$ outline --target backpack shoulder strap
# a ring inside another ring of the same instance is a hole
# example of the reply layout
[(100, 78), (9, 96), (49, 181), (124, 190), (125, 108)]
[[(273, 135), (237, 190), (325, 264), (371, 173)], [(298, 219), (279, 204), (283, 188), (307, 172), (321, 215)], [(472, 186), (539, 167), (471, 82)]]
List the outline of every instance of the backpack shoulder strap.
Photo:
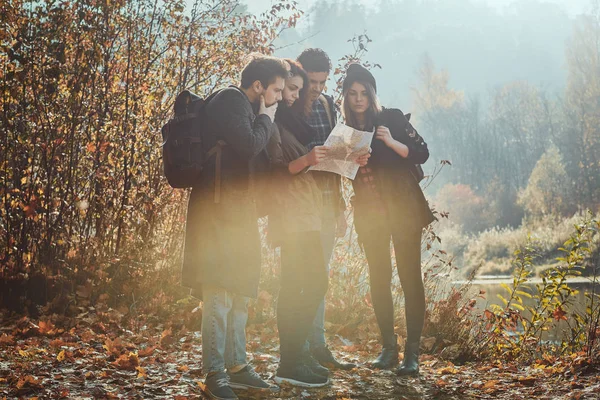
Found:
[(326, 111), (326, 112), (331, 129), (335, 128), (334, 127), (333, 121), (332, 110), (331, 110), (328, 102), (326, 97), (322, 94), (319, 96), (319, 100), (322, 104)]
[(212, 155), (216, 155), (215, 162), (215, 184), (214, 203), (220, 203), (221, 191), (221, 186), (222, 154), (222, 150), (227, 144), (222, 140), (218, 140), (216, 145), (209, 150), (206, 155), (207, 159), (211, 157)]

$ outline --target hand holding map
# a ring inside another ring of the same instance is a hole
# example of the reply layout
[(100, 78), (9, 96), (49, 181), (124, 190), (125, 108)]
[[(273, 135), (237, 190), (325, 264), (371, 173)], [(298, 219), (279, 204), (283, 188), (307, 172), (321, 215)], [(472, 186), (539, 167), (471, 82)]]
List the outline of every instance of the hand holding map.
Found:
[(332, 172), (346, 177), (353, 180), (357, 174), (359, 166), (356, 161), (361, 156), (369, 152), (371, 143), (374, 133), (357, 130), (341, 123), (337, 123), (324, 144), (328, 149), (326, 157), (316, 165), (309, 168), (311, 170)]

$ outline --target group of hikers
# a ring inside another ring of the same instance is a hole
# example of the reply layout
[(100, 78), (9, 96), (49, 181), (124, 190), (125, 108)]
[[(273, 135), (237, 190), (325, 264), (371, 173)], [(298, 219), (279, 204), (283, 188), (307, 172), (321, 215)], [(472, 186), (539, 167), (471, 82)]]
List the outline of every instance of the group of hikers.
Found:
[[(221, 151), (206, 162), (202, 178), (192, 189), (188, 207), (182, 280), (203, 303), (202, 326), (202, 358), (206, 393), (214, 399), (238, 399), (233, 389), (275, 391), (279, 386), (265, 381), (247, 362), (245, 331), (249, 298), (257, 297), (261, 266), (261, 245), (257, 219), (268, 214), (268, 237), (272, 246), (281, 248), (281, 284), (277, 305), (277, 323), (280, 341), (280, 362), (273, 381), (304, 387), (319, 387), (329, 384), (330, 369), (352, 369), (357, 365), (337, 360), (326, 343), (324, 321), (330, 262), (336, 238), (344, 235), (347, 228), (340, 176), (330, 172), (307, 170), (323, 161), (330, 149), (324, 144), (337, 122), (337, 109), (333, 98), (323, 93), (331, 68), (331, 62), (324, 50), (312, 48), (303, 51), (296, 60), (256, 55), (244, 66), (239, 84), (222, 90), (205, 105), (209, 125), (204, 145), (208, 149), (218, 145)], [(396, 369), (397, 375), (414, 375), (419, 373), (419, 343), (425, 315), (425, 298), (421, 270), (421, 236), (423, 230), (434, 218), (414, 173), (415, 166), (425, 162), (429, 155), (427, 145), (399, 109), (382, 108), (377, 96), (377, 83), (372, 74), (359, 64), (350, 64), (344, 80), (341, 115), (345, 124), (358, 130), (375, 132), (370, 151), (356, 159), (359, 167), (353, 186), (352, 208), (357, 236), (368, 260), (371, 298), (382, 340), (382, 353), (368, 366), (381, 369)], [(394, 246), (397, 270), (404, 293), (407, 332), (403, 362), (399, 367), (398, 341), (394, 329), (394, 315), (391, 285), (392, 269), (390, 238)]]

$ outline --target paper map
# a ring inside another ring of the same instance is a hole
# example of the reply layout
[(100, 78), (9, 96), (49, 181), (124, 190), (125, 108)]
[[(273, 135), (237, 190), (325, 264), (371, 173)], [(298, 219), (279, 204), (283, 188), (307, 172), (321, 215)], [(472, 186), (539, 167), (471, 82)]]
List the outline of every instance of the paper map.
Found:
[(326, 157), (318, 164), (309, 168), (311, 170), (332, 172), (346, 177), (353, 180), (357, 174), (359, 166), (356, 162), (357, 158), (369, 152), (370, 145), (375, 132), (369, 132), (357, 130), (339, 122), (332, 131), (324, 144), (329, 150)]

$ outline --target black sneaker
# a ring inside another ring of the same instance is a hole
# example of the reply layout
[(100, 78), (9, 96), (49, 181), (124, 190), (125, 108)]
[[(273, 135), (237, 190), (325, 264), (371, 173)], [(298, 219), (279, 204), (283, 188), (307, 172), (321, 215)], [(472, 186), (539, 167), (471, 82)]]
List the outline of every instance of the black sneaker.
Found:
[(329, 380), (328, 378), (315, 373), (306, 365), (302, 363), (297, 364), (287, 368), (283, 368), (280, 366), (274, 379), (278, 384), (287, 383), (296, 386), (310, 388), (322, 387), (328, 384)]
[(220, 371), (207, 376), (204, 383), (205, 387), (204, 391), (211, 399), (220, 400), (238, 400), (238, 398), (229, 385), (229, 377), (224, 371)]
[(311, 349), (312, 354), (315, 359), (322, 365), (326, 367), (331, 369), (335, 369), (350, 370), (357, 367), (357, 365), (353, 363), (348, 363), (340, 362), (336, 360), (328, 346), (324, 345), (325, 346), (319, 346)]
[(306, 365), (316, 374), (324, 377), (328, 377), (330, 372), (329, 369), (323, 366), (308, 352), (304, 352), (301, 357), (300, 361)]
[(256, 390), (263, 390), (276, 391), (279, 389), (276, 385), (272, 385), (264, 381), (254, 369), (250, 365), (246, 365), (243, 369), (237, 372), (233, 373), (227, 372), (229, 376), (230, 380), (229, 386), (234, 389), (243, 390), (253, 389)]

